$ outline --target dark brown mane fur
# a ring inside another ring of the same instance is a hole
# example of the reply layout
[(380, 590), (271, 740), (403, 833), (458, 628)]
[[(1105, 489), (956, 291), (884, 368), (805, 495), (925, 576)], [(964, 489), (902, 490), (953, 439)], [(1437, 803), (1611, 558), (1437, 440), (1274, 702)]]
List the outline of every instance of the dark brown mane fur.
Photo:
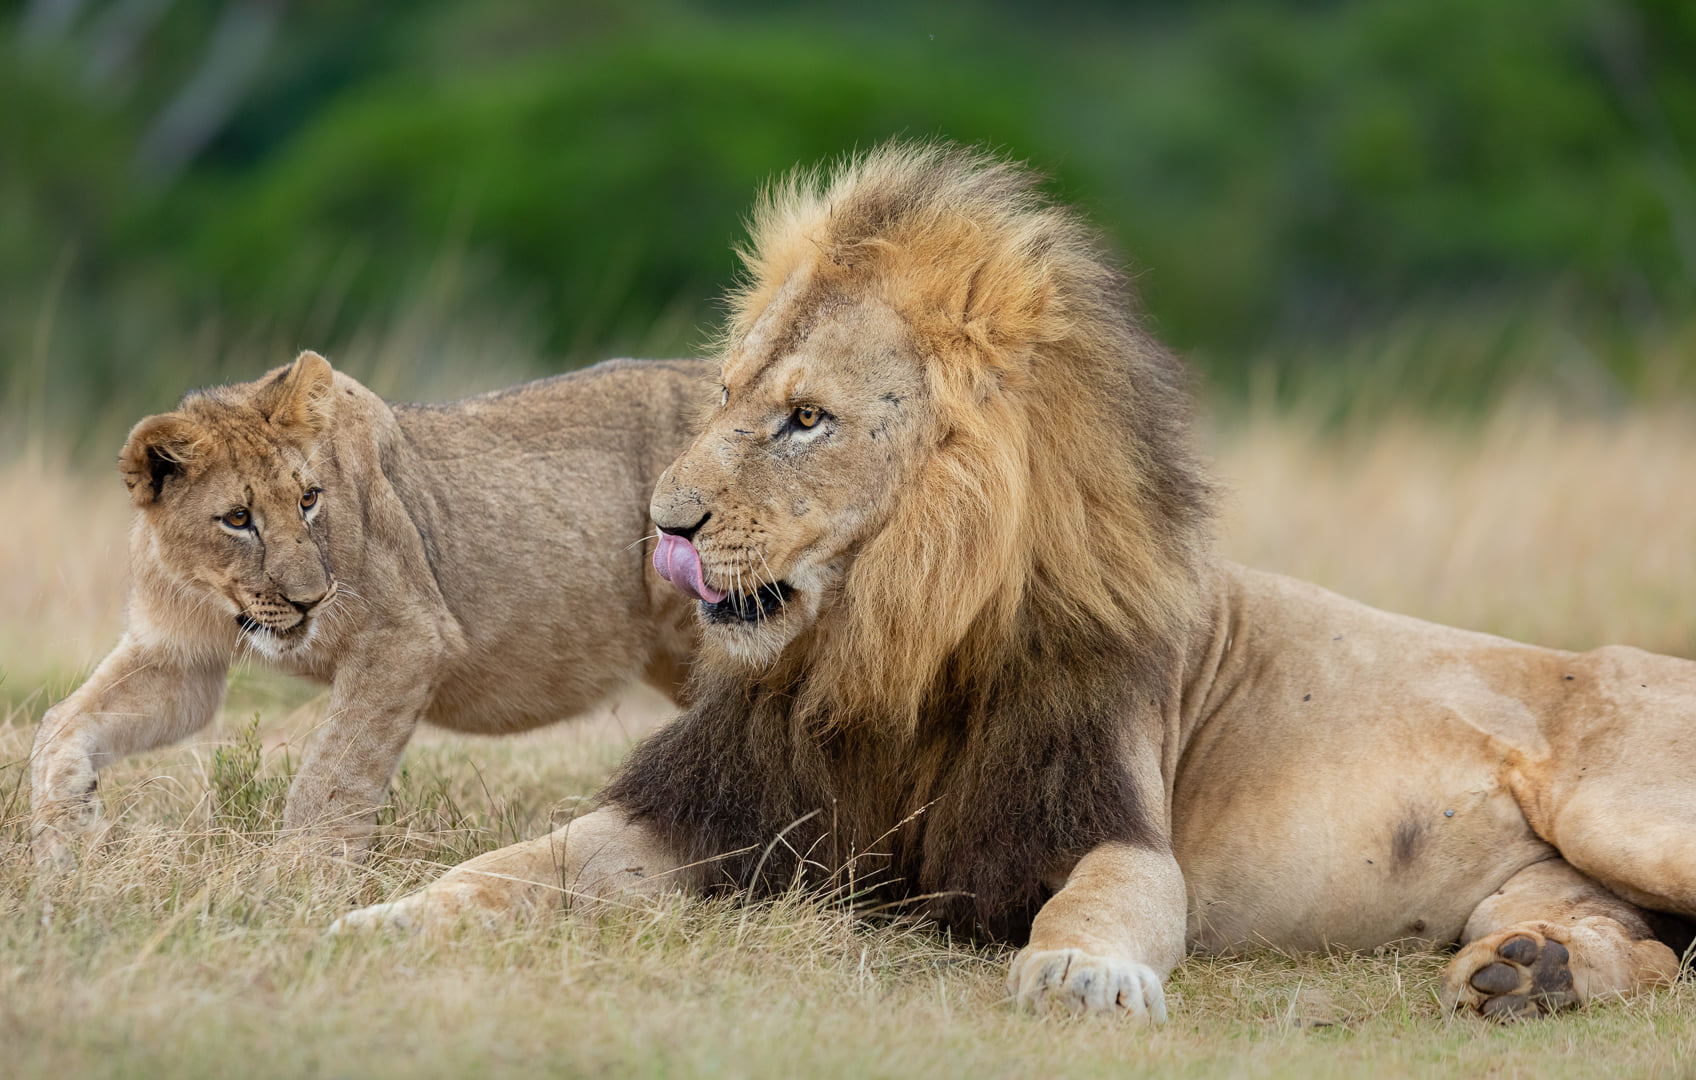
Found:
[(689, 861), (739, 852), (713, 864), (712, 879), (757, 892), (836, 874), (854, 858), (854, 876), (966, 933), (1006, 940), (1022, 939), (1056, 876), (1100, 842), (1167, 843), (1161, 792), (1141, 787), (1131, 765), (1155, 752), (1199, 602), (1213, 497), (1191, 444), (1189, 395), (1182, 366), (1136, 325), (1128, 284), (1076, 216), (1044, 199), (1027, 169), (948, 144), (894, 144), (843, 165), (826, 183), (801, 175), (775, 188), (756, 212), (749, 283), (735, 295), (729, 341), (743, 334), (795, 270), (870, 278), (913, 325), (952, 430), (916, 490), (858, 555), (841, 598), (765, 672), (750, 671), (708, 656), (698, 670), (691, 711), (638, 747), (604, 794), (605, 801), (651, 822)]

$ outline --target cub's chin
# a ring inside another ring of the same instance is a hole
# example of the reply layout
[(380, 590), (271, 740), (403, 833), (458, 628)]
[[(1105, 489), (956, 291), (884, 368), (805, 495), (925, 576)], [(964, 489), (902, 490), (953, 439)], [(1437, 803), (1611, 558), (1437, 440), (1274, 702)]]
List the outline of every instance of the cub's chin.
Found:
[(307, 648), (317, 635), (317, 621), (309, 615), (293, 626), (282, 630), (269, 628), (244, 615), (237, 615), (237, 622), (241, 629), (241, 641), (266, 659), (276, 661)]

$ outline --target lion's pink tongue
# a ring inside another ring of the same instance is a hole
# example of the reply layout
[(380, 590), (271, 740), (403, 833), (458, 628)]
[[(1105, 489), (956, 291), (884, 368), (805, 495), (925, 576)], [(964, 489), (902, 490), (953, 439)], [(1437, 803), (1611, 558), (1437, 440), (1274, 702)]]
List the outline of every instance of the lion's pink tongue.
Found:
[(688, 540), (681, 537), (662, 533), (657, 544), (653, 560), (656, 571), (676, 588), (695, 599), (714, 604), (724, 599), (725, 594), (705, 584), (698, 552)]

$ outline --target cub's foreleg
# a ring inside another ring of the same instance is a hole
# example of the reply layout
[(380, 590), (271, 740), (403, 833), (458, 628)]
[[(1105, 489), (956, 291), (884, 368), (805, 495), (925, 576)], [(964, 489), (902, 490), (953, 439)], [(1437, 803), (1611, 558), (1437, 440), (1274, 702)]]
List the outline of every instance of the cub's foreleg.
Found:
[(333, 924), (331, 931), (384, 927), (420, 931), (446, 931), (470, 920), (492, 926), (528, 911), (585, 902), (613, 902), (689, 885), (693, 880), (676, 857), (646, 824), (630, 822), (622, 810), (609, 806), (582, 817), (544, 837), (499, 849), (463, 863), (429, 886), (402, 899), (353, 911)]
[(31, 837), (37, 863), (44, 869), (69, 867), (74, 860), (70, 841), (98, 822), (97, 771), (118, 759), (180, 740), (206, 726), (217, 713), (226, 684), (227, 656), (215, 650), (192, 655), (146, 643), (128, 633), (80, 688), (47, 711), (37, 731), (31, 754)]
[(1608, 997), (1625, 996), (1676, 979), (1680, 961), (1670, 948), (1654, 938), (1641, 911), (1555, 857), (1522, 870), (1476, 908), (1463, 931), (1463, 946), (1445, 971), (1440, 997), (1449, 1009), (1467, 1008), (1497, 1020), (1526, 1019)]
[(411, 627), (387, 633), (367, 632), (354, 652), (342, 658), (333, 676), (328, 711), (292, 785), (284, 809), (283, 825), (286, 843), (303, 845), (320, 854), (351, 857), (363, 856), (375, 827), (375, 819), (401, 755), (429, 705), (440, 657), (428, 634)]
[(1105, 843), (1081, 859), (1061, 890), (1045, 904), (1034, 920), (1029, 944), (1016, 956), (1008, 976), (1008, 988), (1020, 1005), (1058, 1004), (1076, 1012), (1115, 1013), (1144, 1021), (1165, 1022), (1166, 1016), (1162, 982), (1185, 954), (1186, 896), (1179, 864), (1168, 850)]

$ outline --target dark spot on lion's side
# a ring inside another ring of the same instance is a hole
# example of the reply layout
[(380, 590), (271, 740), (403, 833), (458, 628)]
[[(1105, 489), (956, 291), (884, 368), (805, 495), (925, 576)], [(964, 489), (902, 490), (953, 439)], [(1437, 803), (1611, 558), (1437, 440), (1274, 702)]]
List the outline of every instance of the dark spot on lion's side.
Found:
[(1391, 864), (1393, 869), (1403, 869), (1415, 859), (1423, 845), (1426, 838), (1424, 825), (1417, 818), (1409, 817), (1403, 819), (1397, 826), (1391, 841)]
[(1568, 681), (1572, 681), (1575, 677), (1571, 674), (1567, 674), (1564, 678)]
[(1309, 694), (1304, 695), (1303, 700), (1304, 702), (1311, 701), (1311, 697), (1312, 697), (1311, 693), (1307, 693)]
[(1410, 934), (1420, 934), (1424, 932), (1426, 928), (1426, 922), (1422, 919), (1416, 919), (1407, 927)]

